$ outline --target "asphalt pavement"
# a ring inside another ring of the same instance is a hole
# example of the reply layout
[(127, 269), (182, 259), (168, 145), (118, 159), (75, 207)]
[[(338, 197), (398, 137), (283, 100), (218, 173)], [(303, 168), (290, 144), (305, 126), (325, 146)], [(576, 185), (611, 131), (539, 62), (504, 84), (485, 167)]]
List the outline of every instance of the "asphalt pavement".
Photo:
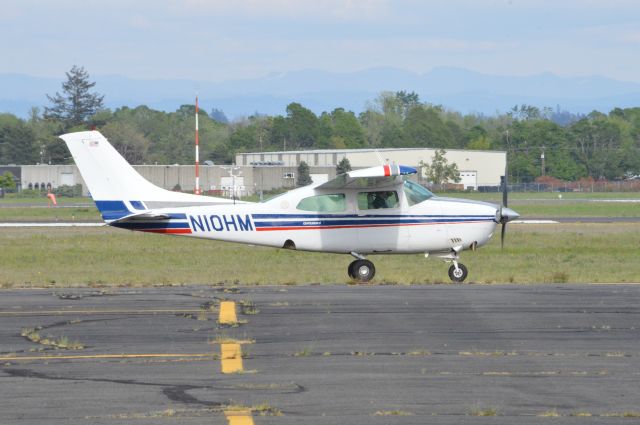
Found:
[[(287, 286), (257, 287), (188, 287), (9, 290), (0, 292), (0, 423), (5, 424), (389, 424), (579, 424), (640, 423), (640, 285), (571, 285)], [(221, 324), (222, 311), (231, 312), (230, 324)]]

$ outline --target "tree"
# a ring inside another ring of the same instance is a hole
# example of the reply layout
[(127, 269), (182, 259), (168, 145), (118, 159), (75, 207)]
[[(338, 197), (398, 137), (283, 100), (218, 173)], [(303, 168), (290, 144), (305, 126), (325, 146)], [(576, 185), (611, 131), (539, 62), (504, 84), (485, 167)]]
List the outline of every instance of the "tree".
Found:
[(34, 143), (35, 135), (31, 128), (18, 118), (10, 114), (0, 114), (0, 164), (32, 164), (36, 162), (37, 154), (37, 149)]
[(313, 182), (310, 175), (310, 170), (308, 165), (305, 161), (301, 161), (298, 167), (297, 172), (298, 170), (297, 185), (299, 187), (306, 186), (312, 184)]
[(422, 160), (420, 164), (429, 181), (435, 185), (441, 185), (448, 182), (453, 182), (457, 183), (461, 181), (457, 164), (453, 163), (449, 164), (445, 156), (446, 152), (443, 148), (435, 151), (433, 158), (430, 164), (425, 164)]
[(413, 107), (409, 112), (404, 122), (404, 138), (406, 147), (423, 147), (446, 148), (454, 146), (453, 136), (449, 127), (443, 121), (434, 107)]
[(337, 164), (336, 169), (336, 173), (339, 174), (343, 174), (348, 172), (352, 170), (349, 159), (345, 157)]
[(319, 138), (319, 128), (317, 116), (310, 110), (297, 103), (291, 103), (286, 107), (287, 115), (287, 122), (289, 133), (289, 139), (293, 147), (309, 148), (313, 147)]
[(226, 115), (222, 109), (214, 108), (211, 111), (209, 115), (211, 118), (219, 123), (223, 124), (227, 124), (230, 122), (229, 121)]
[(52, 105), (45, 108), (44, 116), (48, 119), (52, 119), (62, 121), (69, 127), (75, 126), (85, 123), (87, 119), (103, 108), (103, 100), (104, 96), (99, 94), (89, 92), (97, 84), (89, 81), (89, 75), (84, 68), (74, 65), (70, 71), (65, 73), (67, 79), (62, 85), (62, 94), (56, 92), (54, 96), (46, 95)]
[(7, 190), (12, 190), (16, 188), (14, 177), (12, 173), (8, 171), (7, 171), (3, 174), (5, 175), (0, 175), (0, 188)]
[(131, 164), (144, 164), (149, 144), (148, 140), (134, 127), (127, 123), (115, 121), (108, 124), (101, 129), (103, 134), (112, 144), (117, 151)]

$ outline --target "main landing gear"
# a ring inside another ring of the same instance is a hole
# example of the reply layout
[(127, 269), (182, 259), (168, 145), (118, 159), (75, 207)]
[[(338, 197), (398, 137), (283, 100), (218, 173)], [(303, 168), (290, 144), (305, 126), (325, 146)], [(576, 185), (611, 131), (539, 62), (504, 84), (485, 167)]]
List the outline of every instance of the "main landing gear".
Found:
[(357, 258), (348, 267), (348, 274), (351, 278), (360, 282), (367, 282), (371, 280), (375, 275), (375, 267), (373, 263), (360, 254), (353, 252), (350, 254)]

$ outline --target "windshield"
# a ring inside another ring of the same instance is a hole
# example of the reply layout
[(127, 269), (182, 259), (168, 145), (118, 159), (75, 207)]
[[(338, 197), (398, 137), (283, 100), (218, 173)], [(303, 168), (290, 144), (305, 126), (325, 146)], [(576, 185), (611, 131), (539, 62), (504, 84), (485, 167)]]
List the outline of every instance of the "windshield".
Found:
[(420, 203), (434, 196), (429, 190), (417, 183), (405, 179), (404, 184), (404, 191), (407, 201), (410, 206)]

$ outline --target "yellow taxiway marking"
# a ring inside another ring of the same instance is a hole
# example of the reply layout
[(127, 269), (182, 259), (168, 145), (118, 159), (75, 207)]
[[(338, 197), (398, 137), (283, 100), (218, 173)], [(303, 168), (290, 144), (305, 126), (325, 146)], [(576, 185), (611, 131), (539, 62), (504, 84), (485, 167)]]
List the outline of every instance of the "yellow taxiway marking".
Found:
[(250, 410), (229, 410), (224, 412), (229, 425), (254, 425), (254, 423), (251, 412)]
[(235, 302), (231, 301), (223, 301), (220, 303), (219, 322), (221, 324), (236, 324), (237, 322), (236, 309)]
[(84, 355), (71, 355), (49, 356), (8, 356), (0, 357), (0, 361), (21, 361), (44, 360), (57, 360), (80, 359), (115, 359), (138, 358), (216, 358), (215, 354), (207, 353), (185, 354), (172, 354), (106, 354)]
[(200, 309), (195, 309), (151, 309), (145, 310), (141, 309), (133, 310), (120, 310), (116, 309), (108, 310), (75, 310), (71, 309), (67, 310), (39, 310), (23, 311), (19, 310), (13, 311), (0, 311), (0, 316), (38, 315), (52, 315), (75, 314), (141, 314), (139, 315), (148, 314), (154, 314), (169, 313), (173, 314), (178, 313), (197, 313), (201, 311)]
[(223, 374), (235, 373), (243, 371), (242, 355), (241, 350), (241, 345), (237, 343), (221, 343), (221, 369)]

